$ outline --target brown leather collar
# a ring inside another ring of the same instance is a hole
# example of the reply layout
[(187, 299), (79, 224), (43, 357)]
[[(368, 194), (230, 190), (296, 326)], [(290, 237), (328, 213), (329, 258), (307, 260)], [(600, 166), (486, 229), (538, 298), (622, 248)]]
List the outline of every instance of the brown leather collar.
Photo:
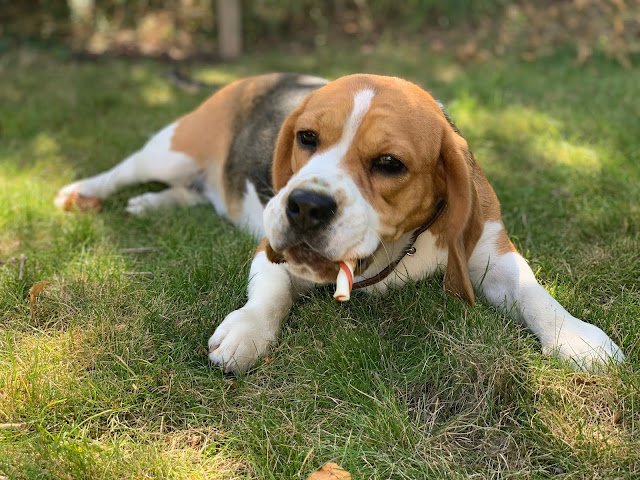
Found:
[(416, 250), (414, 245), (418, 237), (432, 226), (441, 215), (445, 209), (447, 204), (445, 200), (441, 200), (437, 205), (435, 211), (418, 229), (414, 231), (408, 243), (404, 248), (400, 256), (385, 268), (372, 277), (354, 283), (352, 287), (353, 290), (370, 286), (383, 280), (392, 272), (405, 256), (415, 254)]

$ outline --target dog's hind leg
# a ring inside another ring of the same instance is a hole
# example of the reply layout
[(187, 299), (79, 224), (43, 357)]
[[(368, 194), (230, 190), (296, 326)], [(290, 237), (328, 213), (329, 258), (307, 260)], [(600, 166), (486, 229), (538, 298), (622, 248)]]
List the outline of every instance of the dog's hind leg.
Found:
[[(175, 123), (166, 127), (157, 133), (140, 149), (109, 170), (94, 176), (70, 184), (62, 188), (58, 193), (55, 200), (55, 204), (60, 207), (65, 207), (71, 195), (78, 194), (84, 196), (104, 199), (120, 188), (130, 185), (153, 181), (166, 183), (173, 187), (182, 187), (180, 192), (173, 192), (164, 196), (165, 203), (185, 203), (180, 201), (166, 202), (172, 196), (177, 200), (181, 197), (185, 197), (184, 192), (189, 186), (200, 171), (198, 164), (189, 156), (181, 152), (171, 151), (171, 140), (176, 124)], [(199, 194), (191, 192), (186, 203), (190, 205)]]
[(126, 209), (127, 212), (135, 215), (139, 215), (149, 210), (161, 208), (184, 206), (191, 206), (203, 203), (208, 203), (207, 198), (202, 194), (196, 190), (188, 187), (176, 186), (164, 190), (159, 192), (149, 192), (129, 199)]

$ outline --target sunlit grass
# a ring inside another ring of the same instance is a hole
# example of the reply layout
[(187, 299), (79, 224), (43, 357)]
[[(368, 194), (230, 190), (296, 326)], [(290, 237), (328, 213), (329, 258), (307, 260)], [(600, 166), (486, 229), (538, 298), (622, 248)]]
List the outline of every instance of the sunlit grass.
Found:
[[(573, 313), (599, 325), (621, 345), (629, 361), (601, 375), (576, 374), (559, 362), (542, 356), (536, 341), (525, 329), (482, 304), (473, 309), (443, 294), (440, 277), (410, 286), (380, 299), (356, 293), (348, 305), (339, 305), (323, 290), (312, 293), (295, 307), (270, 358), (248, 375), (232, 379), (206, 365), (206, 340), (227, 313), (243, 304), (253, 243), (203, 207), (132, 218), (124, 212), (125, 199), (148, 187), (129, 188), (108, 200), (102, 213), (63, 214), (51, 204), (57, 189), (71, 180), (106, 169), (142, 144), (149, 135), (199, 103), (208, 93), (191, 95), (171, 87), (165, 66), (150, 62), (65, 63), (35, 51), (11, 52), (0, 58), (0, 392), (0, 423), (14, 425), (0, 430), (0, 474), (13, 479), (128, 478), (305, 478), (323, 463), (334, 460), (358, 478), (587, 478), (634, 478), (640, 470), (639, 402), (640, 234), (639, 116), (619, 100), (640, 97), (638, 72), (598, 60), (598, 77), (576, 69), (563, 56), (531, 64), (496, 62), (488, 76), (486, 66), (463, 67), (442, 58), (426, 59), (420, 45), (383, 45), (366, 54), (351, 45), (301, 57), (278, 54), (230, 64), (193, 66), (194, 75), (205, 81), (226, 82), (253, 73), (278, 70), (300, 71), (333, 77), (359, 70), (405, 76), (427, 87), (447, 105), (501, 199), (505, 221), (517, 247), (527, 255), (543, 285)], [(48, 281), (30, 317), (27, 291), (35, 281)], [(128, 254), (124, 247), (154, 247), (151, 254)], [(18, 278), (21, 253), (27, 256), (22, 280)]]

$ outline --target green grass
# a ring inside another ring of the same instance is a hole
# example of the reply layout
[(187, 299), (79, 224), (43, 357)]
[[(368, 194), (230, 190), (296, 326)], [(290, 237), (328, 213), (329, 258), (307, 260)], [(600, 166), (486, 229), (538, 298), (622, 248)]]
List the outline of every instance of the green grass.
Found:
[[(295, 306), (271, 358), (245, 377), (230, 378), (207, 365), (205, 342), (226, 314), (243, 304), (253, 241), (216, 217), (208, 206), (161, 213), (134, 219), (123, 212), (126, 199), (146, 187), (131, 188), (110, 198), (101, 214), (63, 214), (51, 204), (57, 189), (74, 179), (104, 170), (141, 145), (149, 135), (206, 97), (176, 91), (168, 84), (165, 65), (107, 60), (95, 63), (70, 63), (33, 50), (10, 51), (0, 58), (0, 423), (23, 424), (15, 428), (0, 427), (0, 476), (16, 479), (153, 479), (304, 478), (327, 461), (335, 461), (358, 478), (382, 479), (461, 478), (636, 478), (640, 473), (640, 142), (640, 69), (626, 70), (602, 58), (583, 68), (573, 66), (571, 52), (532, 63), (505, 60), (464, 68), (443, 58), (430, 57), (419, 44), (382, 45), (367, 55), (350, 45), (301, 56), (282, 54), (245, 59), (233, 64), (195, 67), (198, 77), (221, 82), (268, 70), (304, 71), (332, 77), (358, 71), (399, 75), (421, 83), (446, 103), (502, 201), (505, 222), (517, 247), (528, 257), (541, 282), (569, 311), (600, 326), (623, 348), (629, 361), (602, 375), (577, 374), (555, 360), (542, 356), (537, 341), (520, 326), (485, 306), (468, 307), (442, 293), (441, 278), (429, 279), (377, 299), (356, 293), (349, 304), (338, 305), (324, 289), (313, 293)], [(38, 280), (47, 281), (32, 319), (28, 313), (28, 288)], [(152, 254), (126, 254), (123, 247), (155, 246)], [(18, 255), (28, 255), (23, 280), (18, 280)], [(126, 275), (131, 272), (152, 272), (152, 277)]]

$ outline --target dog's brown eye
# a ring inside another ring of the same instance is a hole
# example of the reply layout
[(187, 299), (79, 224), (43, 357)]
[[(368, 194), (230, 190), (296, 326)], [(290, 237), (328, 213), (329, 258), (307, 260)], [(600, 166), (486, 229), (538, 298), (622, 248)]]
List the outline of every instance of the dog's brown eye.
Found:
[(316, 133), (309, 131), (298, 131), (297, 136), (298, 142), (302, 148), (314, 151), (318, 144), (318, 139)]
[(401, 161), (394, 157), (390, 155), (382, 155), (375, 158), (372, 161), (371, 167), (372, 171), (381, 173), (390, 176), (403, 174), (407, 170), (405, 165)]

